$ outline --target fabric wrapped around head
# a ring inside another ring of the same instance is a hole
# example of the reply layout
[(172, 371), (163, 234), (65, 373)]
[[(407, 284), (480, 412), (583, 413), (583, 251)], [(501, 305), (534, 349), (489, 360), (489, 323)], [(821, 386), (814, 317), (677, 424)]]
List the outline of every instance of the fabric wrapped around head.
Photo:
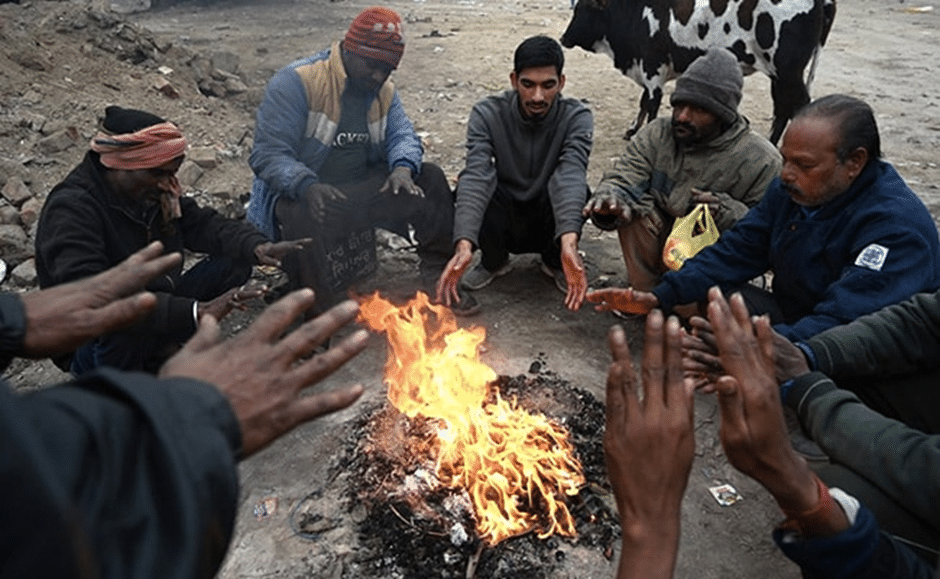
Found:
[(382, 7), (372, 7), (364, 10), (353, 21), (343, 41), (343, 48), (348, 51), (364, 58), (383, 62), (393, 68), (397, 68), (404, 51), (404, 44), (401, 20), (397, 13), (390, 9)]

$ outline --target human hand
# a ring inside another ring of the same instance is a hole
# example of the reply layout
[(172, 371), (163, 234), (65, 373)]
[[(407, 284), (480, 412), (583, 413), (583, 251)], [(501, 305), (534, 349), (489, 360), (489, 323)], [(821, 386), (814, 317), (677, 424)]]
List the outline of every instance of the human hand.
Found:
[(693, 205), (701, 204), (705, 204), (709, 210), (713, 218), (717, 219), (720, 211), (722, 210), (721, 201), (716, 195), (710, 192), (706, 192), (692, 187), (691, 192), (691, 198)]
[(629, 288), (605, 288), (588, 292), (585, 297), (588, 301), (596, 304), (595, 310), (601, 312), (615, 310), (629, 313), (646, 314), (659, 305), (659, 299), (652, 293), (639, 291)]
[(577, 311), (583, 302), (587, 291), (587, 280), (582, 259), (578, 252), (577, 233), (569, 232), (562, 235), (561, 240), (561, 262), (568, 289), (565, 299), (565, 307), (572, 311)]
[(708, 316), (714, 332), (721, 362), (728, 375), (719, 378), (716, 384), (721, 415), (720, 438), (729, 462), (743, 473), (755, 479), (771, 493), (784, 511), (803, 512), (817, 504), (819, 496), (815, 478), (804, 460), (793, 450), (787, 432), (775, 372), (773, 339), (768, 318), (764, 316), (755, 318), (753, 325), (743, 298), (737, 293), (727, 302), (717, 286), (709, 291)]
[(397, 166), (391, 172), (379, 192), (391, 191), (395, 196), (402, 191), (415, 196), (424, 197), (424, 193), (422, 189), (414, 183), (411, 171), (408, 167), (401, 166)]
[(345, 200), (346, 196), (341, 190), (331, 185), (323, 183), (315, 183), (308, 188), (306, 192), (306, 198), (312, 218), (317, 221), (323, 221), (326, 214), (326, 206), (328, 202)]
[(436, 285), (436, 302), (441, 303), (449, 307), (460, 301), (458, 288), (460, 279), (472, 261), (472, 243), (466, 239), (462, 239), (457, 242), (454, 254), (447, 264)]
[(787, 338), (775, 331), (771, 330), (775, 357), (775, 375), (779, 384), (808, 373), (810, 369), (804, 352)]
[(614, 230), (632, 221), (632, 210), (620, 198), (614, 191), (601, 191), (595, 193), (583, 208), (582, 215), (590, 218), (597, 227), (603, 230)]
[(677, 318), (671, 316), (665, 324), (660, 310), (653, 310), (647, 318), (642, 366), (643, 384), (639, 382), (632, 366), (630, 353), (622, 326), (614, 326), (608, 334), (608, 342), (613, 358), (608, 374), (606, 389), (606, 422), (604, 438), (605, 460), (621, 519), (623, 543), (617, 578), (671, 578), (678, 546), (681, 504), (694, 456), (693, 392), (684, 386), (681, 357), (680, 326)]
[(23, 348), (19, 355), (30, 358), (50, 357), (70, 351), (92, 338), (128, 325), (147, 313), (156, 305), (156, 298), (153, 294), (141, 291), (151, 279), (179, 264), (183, 257), (178, 253), (162, 255), (163, 247), (160, 242), (153, 242), (114, 267), (96, 275), (80, 280), (24, 294), (22, 298), (26, 320)]
[(209, 315), (219, 321), (234, 309), (246, 310), (245, 302), (261, 297), (268, 291), (267, 285), (249, 282), (242, 286), (234, 288), (207, 302), (198, 302), (197, 307), (197, 318), (201, 321), (204, 316)]
[(314, 292), (304, 289), (290, 294), (271, 306), (249, 327), (230, 339), (221, 340), (218, 323), (210, 316), (202, 320), (195, 336), (160, 369), (160, 377), (183, 377), (197, 379), (214, 384), (228, 399), (241, 427), (243, 456), (249, 456), (300, 424), (346, 407), (353, 403), (364, 391), (360, 385), (304, 396), (299, 395), (302, 390), (324, 379), (364, 349), (368, 336), (366, 330), (358, 330), (324, 352), (310, 357), (316, 347), (356, 317), (359, 307), (352, 301), (343, 302), (288, 334), (283, 334), (296, 319), (314, 304)]
[(300, 250), (312, 243), (312, 238), (304, 238), (295, 240), (276, 242), (278, 243), (266, 242), (262, 243), (255, 247), (254, 253), (256, 257), (258, 264), (279, 267), (281, 266), (281, 258), (288, 253)]
[(715, 389), (715, 381), (724, 374), (718, 355), (717, 346), (711, 326), (707, 319), (697, 316), (692, 316), (689, 320), (690, 332), (683, 329), (682, 334), (683, 358), (683, 366), (687, 378), (693, 386), (703, 393), (713, 393)]

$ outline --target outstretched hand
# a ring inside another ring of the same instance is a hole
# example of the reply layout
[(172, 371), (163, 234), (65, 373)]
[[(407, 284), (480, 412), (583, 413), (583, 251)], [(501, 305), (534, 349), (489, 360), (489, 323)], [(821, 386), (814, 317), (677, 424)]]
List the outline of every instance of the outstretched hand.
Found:
[(642, 373), (644, 380), (640, 383), (632, 366), (630, 353), (622, 326), (613, 326), (607, 336), (613, 359), (608, 372), (604, 445), (606, 462), (621, 518), (624, 542), (617, 578), (666, 578), (672, 576), (678, 544), (681, 505), (694, 455), (693, 392), (685, 387), (683, 379), (680, 328), (678, 318), (670, 317), (665, 323), (661, 312), (654, 310), (647, 318)]
[(450, 307), (460, 301), (458, 288), (460, 280), (472, 261), (473, 252), (472, 243), (468, 240), (462, 239), (457, 242), (454, 254), (447, 264), (436, 285), (436, 302)]
[(269, 266), (280, 267), (282, 258), (287, 254), (291, 252), (300, 250), (312, 243), (312, 238), (303, 238), (295, 240), (276, 242), (264, 242), (255, 247), (254, 253), (256, 257), (258, 264)]
[(815, 479), (805, 461), (793, 450), (787, 433), (775, 371), (773, 337), (769, 319), (763, 316), (751, 320), (741, 294), (734, 294), (728, 302), (717, 287), (709, 291), (708, 316), (713, 329), (722, 365), (728, 374), (719, 379), (716, 384), (721, 415), (720, 438), (729, 462), (739, 470), (758, 481), (770, 492), (785, 511), (794, 512), (806, 511), (817, 503), (819, 496)]
[(590, 302), (595, 303), (595, 310), (601, 312), (615, 310), (629, 313), (646, 314), (655, 308), (659, 306), (659, 300), (654, 294), (633, 289), (634, 288), (605, 288), (588, 292), (585, 297)]
[(177, 253), (162, 255), (163, 245), (155, 241), (114, 267), (91, 277), (22, 295), (26, 319), (26, 327), (23, 348), (19, 355), (30, 358), (49, 357), (71, 351), (90, 339), (126, 326), (148, 313), (156, 304), (156, 297), (149, 293), (139, 293), (150, 280), (180, 263), (183, 257)]
[(218, 323), (210, 315), (203, 319), (195, 336), (160, 369), (160, 376), (192, 378), (215, 384), (229, 400), (241, 427), (243, 456), (249, 456), (300, 424), (349, 406), (362, 394), (363, 388), (359, 385), (303, 396), (301, 390), (324, 379), (364, 349), (369, 333), (360, 329), (332, 346), (326, 352), (313, 355), (314, 349), (342, 327), (354, 320), (359, 308), (352, 300), (338, 304), (323, 314), (285, 335), (292, 322), (313, 305), (315, 296), (308, 288), (290, 294), (268, 308), (250, 327), (228, 340), (221, 340)]
[(587, 290), (588, 285), (583, 260), (578, 252), (577, 233), (569, 232), (561, 235), (561, 260), (567, 286), (565, 301), (566, 308), (572, 311), (577, 311), (583, 303)]
[(630, 207), (624, 203), (614, 191), (598, 191), (590, 198), (582, 210), (582, 216), (590, 219), (599, 228), (605, 230), (612, 230), (620, 227), (630, 222), (633, 216)]

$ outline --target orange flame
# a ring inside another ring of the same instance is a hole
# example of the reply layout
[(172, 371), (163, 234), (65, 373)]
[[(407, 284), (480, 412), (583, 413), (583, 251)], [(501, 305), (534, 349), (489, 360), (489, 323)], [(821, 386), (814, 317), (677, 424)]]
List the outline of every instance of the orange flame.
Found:
[(375, 293), (360, 304), (360, 321), (365, 321), (372, 330), (386, 332), (389, 346), (385, 375), (390, 402), (408, 417), (420, 415), (440, 423), (436, 474), (445, 486), (466, 488), (474, 506), (478, 533), (485, 542), (494, 545), (507, 538), (535, 530), (542, 539), (554, 533), (575, 536), (574, 522), (561, 495), (575, 495), (585, 482), (580, 463), (574, 456), (567, 431), (541, 414), (532, 414), (501, 398), (498, 392), (488, 401), (491, 383), (497, 378), (496, 373), (479, 359), (479, 347), (486, 338), (483, 327), (458, 328), (451, 309), (430, 303), (427, 295), (419, 291), (414, 300), (401, 307), (396, 307)]

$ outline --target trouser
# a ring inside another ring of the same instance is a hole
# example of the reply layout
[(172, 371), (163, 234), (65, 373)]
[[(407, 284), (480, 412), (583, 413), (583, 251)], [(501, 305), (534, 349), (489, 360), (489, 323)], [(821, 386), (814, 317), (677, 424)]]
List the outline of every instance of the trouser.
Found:
[[(561, 269), (560, 245), (555, 238), (555, 224), (554, 211), (547, 191), (530, 201), (516, 201), (497, 187), (485, 212), (478, 238), (478, 244), (481, 251), (481, 264), (489, 271), (496, 271), (505, 264), (511, 254), (539, 253), (543, 262), (552, 269)], [(586, 188), (581, 205), (587, 202), (588, 192)]]
[(314, 241), (302, 250), (287, 254), (283, 260), (283, 268), (288, 276), (291, 289), (310, 287), (317, 293), (316, 304), (310, 314), (320, 313), (344, 299), (350, 287), (376, 272), (374, 228), (379, 227), (409, 239), (409, 226), (413, 229), (422, 280), (437, 279), (453, 253), (453, 232), (454, 198), (443, 171), (435, 164), (423, 163), (420, 174), (413, 181), (425, 192), (423, 197), (380, 190), (388, 177), (387, 167), (375, 167), (364, 181), (333, 185), (345, 194), (347, 199), (327, 202), (322, 222), (317, 218), (312, 201), (303, 196), (295, 201), (283, 197), (277, 202), (276, 213), (282, 239), (290, 240), (308, 237)]
[(640, 291), (650, 291), (658, 284), (663, 274), (668, 271), (663, 261), (662, 254), (665, 243), (672, 229), (675, 217), (654, 206), (652, 213), (636, 217), (628, 223), (618, 228), (618, 234), (627, 272), (627, 284)]
[[(123, 370), (156, 373), (162, 365), (178, 348), (179, 344), (165, 334), (138, 330), (116, 332), (104, 335), (79, 347), (74, 354), (69, 367), (71, 373), (77, 376), (100, 366), (107, 366)], [(179, 278), (174, 295), (193, 299), (197, 301), (208, 301), (247, 281), (251, 275), (252, 265), (225, 257), (209, 256), (199, 261)]]

